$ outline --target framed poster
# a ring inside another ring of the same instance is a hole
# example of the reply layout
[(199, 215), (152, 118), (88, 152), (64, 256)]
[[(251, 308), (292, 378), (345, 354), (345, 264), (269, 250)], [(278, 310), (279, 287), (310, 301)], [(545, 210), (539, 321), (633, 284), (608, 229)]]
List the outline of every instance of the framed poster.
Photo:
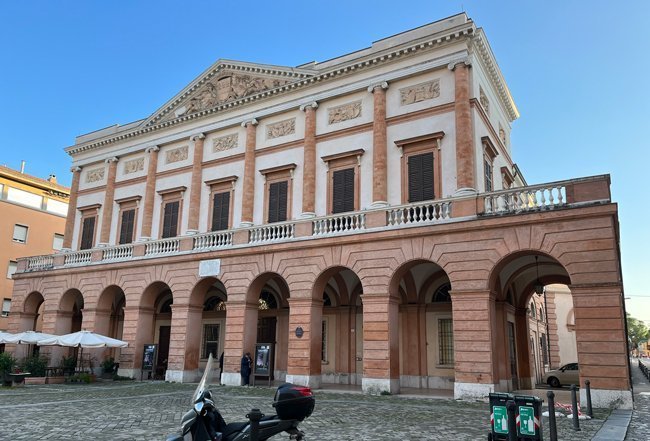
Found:
[(273, 344), (256, 344), (255, 355), (253, 362), (253, 371), (254, 375), (263, 376), (269, 376), (270, 378), (272, 368), (271, 363), (272, 358)]
[(142, 364), (142, 371), (152, 371), (154, 370), (157, 351), (157, 346), (159, 345), (153, 344), (145, 344), (144, 346)]

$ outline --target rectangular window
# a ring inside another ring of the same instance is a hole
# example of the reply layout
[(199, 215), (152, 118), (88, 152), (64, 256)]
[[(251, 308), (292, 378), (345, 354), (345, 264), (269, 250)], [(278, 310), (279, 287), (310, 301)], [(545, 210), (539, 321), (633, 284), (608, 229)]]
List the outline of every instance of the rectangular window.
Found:
[(430, 200), (434, 199), (434, 180), (433, 165), (434, 161), (433, 152), (429, 152), (421, 154), (413, 155), (408, 156), (408, 202), (412, 203), (415, 202)]
[(484, 160), (485, 176), (485, 192), (489, 192), (493, 191), (493, 166), (491, 160), (490, 162), (487, 158)]
[(322, 323), (322, 340), (321, 357), (321, 361), (323, 362), (327, 362), (327, 321), (323, 320)]
[(8, 187), (7, 192), (7, 200), (15, 202), (38, 209), (42, 209), (43, 198), (42, 196), (22, 190), (16, 188)]
[(135, 216), (136, 210), (134, 207), (133, 209), (123, 210), (121, 213), (121, 220), (120, 229), (119, 244), (128, 244), (133, 242), (134, 231), (135, 227)]
[(333, 184), (332, 189), (332, 214), (347, 212), (355, 210), (355, 196), (354, 192), (355, 182), (355, 172), (354, 168), (347, 168), (345, 169), (337, 170), (332, 173)]
[(176, 237), (178, 233), (178, 225), (179, 215), (180, 201), (173, 201), (165, 204), (164, 207), (163, 221), (162, 238)]
[(269, 184), (268, 223), (281, 222), (286, 221), (287, 217), (288, 185), (288, 181), (280, 181)]
[(1, 316), (4, 317), (8, 317), (9, 315), (11, 303), (11, 300), (6, 298), (3, 300)]
[(95, 226), (96, 216), (89, 217), (83, 218), (82, 223), (82, 231), (80, 247), (81, 250), (93, 248), (94, 242), (95, 230)]
[(229, 227), (229, 214), (230, 196), (230, 192), (225, 192), (215, 193), (213, 197), (212, 226), (211, 231), (227, 230)]
[(53, 250), (61, 250), (63, 246), (64, 235), (55, 233), (53, 237), (53, 244), (52, 246)]
[(439, 365), (454, 365), (453, 333), (453, 323), (452, 319), (439, 319), (438, 322), (439, 358)]
[(542, 353), (543, 364), (546, 365), (548, 364), (548, 348), (545, 334), (541, 334), (540, 339), (540, 346)]
[(11, 279), (13, 275), (17, 270), (17, 262), (15, 261), (10, 261), (8, 266), (7, 273), (7, 278), (10, 279)]
[(214, 359), (219, 356), (219, 328), (220, 328), (218, 324), (205, 324), (204, 327), (204, 338), (202, 356), (203, 359), (207, 359), (211, 353)]
[(26, 243), (28, 230), (28, 227), (26, 226), (16, 224), (14, 227), (13, 236), (13, 241), (15, 242), (22, 243)]

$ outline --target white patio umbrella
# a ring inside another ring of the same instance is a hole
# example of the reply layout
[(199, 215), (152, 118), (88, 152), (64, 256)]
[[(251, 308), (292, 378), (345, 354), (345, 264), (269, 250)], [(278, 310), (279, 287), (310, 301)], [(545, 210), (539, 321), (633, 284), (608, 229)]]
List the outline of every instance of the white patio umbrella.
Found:
[(102, 347), (123, 348), (128, 346), (127, 342), (115, 339), (99, 334), (94, 333), (90, 331), (83, 330), (80, 331), (60, 336), (54, 336), (51, 338), (42, 340), (38, 342), (38, 345), (55, 345), (69, 347), (80, 347), (81, 349), (79, 358), (82, 359), (83, 348), (98, 348)]
[(33, 331), (25, 331), (16, 334), (4, 333), (4, 335), (0, 335), (0, 343), (23, 344), (40, 344), (41, 341), (48, 339), (54, 338), (59, 336), (50, 334)]

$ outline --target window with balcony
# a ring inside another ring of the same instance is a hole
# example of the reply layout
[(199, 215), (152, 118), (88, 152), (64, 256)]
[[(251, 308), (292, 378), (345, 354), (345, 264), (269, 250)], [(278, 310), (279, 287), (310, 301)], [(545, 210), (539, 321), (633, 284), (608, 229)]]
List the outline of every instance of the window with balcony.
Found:
[(23, 225), (16, 224), (14, 225), (13, 236), (13, 241), (19, 243), (26, 243), (27, 239), (28, 229), (28, 227)]
[(54, 233), (53, 238), (52, 250), (60, 250), (63, 248), (63, 244), (64, 236), (63, 234)]
[(133, 196), (115, 200), (115, 202), (119, 204), (120, 209), (119, 213), (118, 234), (118, 244), (127, 244), (131, 243), (135, 240), (135, 236), (139, 203), (141, 196)]
[(441, 176), (442, 172), (441, 161), (441, 149), (444, 132), (437, 132), (394, 142), (401, 152), (401, 190), (402, 203), (414, 203), (431, 200), (442, 197)]
[(11, 299), (4, 298), (3, 301), (1, 315), (3, 317), (8, 317), (10, 312), (11, 303)]
[(17, 270), (17, 261), (9, 261), (6, 277), (8, 278), (6, 279), (11, 279), (13, 275)]
[(95, 242), (97, 218), (101, 204), (95, 204), (89, 206), (79, 207), (79, 211), (81, 212), (81, 221), (80, 226), (81, 228), (79, 236), (79, 249), (82, 250), (93, 248)]
[(160, 230), (160, 238), (169, 238), (178, 236), (180, 233), (181, 218), (183, 197), (186, 187), (182, 186), (158, 191), (162, 198), (162, 202)]
[(282, 222), (291, 218), (292, 185), (293, 181), (293, 174), (296, 164), (292, 163), (259, 171), (265, 177), (265, 192), (267, 196), (265, 202), (265, 208), (266, 218), (268, 223)]
[(210, 187), (210, 198), (211, 204), (210, 215), (208, 225), (211, 231), (220, 231), (229, 229), (232, 224), (232, 213), (231, 206), (234, 200), (234, 189), (237, 176), (228, 176), (228, 177), (207, 181), (204, 183)]
[(320, 158), (327, 164), (328, 172), (328, 214), (336, 214), (359, 210), (359, 204), (360, 160), (365, 150), (360, 149), (327, 156)]

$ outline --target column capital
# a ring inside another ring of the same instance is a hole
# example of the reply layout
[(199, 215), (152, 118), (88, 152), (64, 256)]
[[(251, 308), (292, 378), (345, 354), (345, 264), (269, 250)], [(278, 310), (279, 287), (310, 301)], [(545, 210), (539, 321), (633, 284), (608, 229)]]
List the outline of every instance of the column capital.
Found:
[(258, 120), (254, 118), (252, 119), (243, 121), (241, 124), (241, 126), (245, 128), (248, 124), (255, 126), (259, 124)]
[(154, 146), (150, 146), (146, 148), (145, 149), (145, 153), (150, 153), (157, 152), (160, 150), (159, 146), (155, 145)]
[(454, 60), (447, 65), (449, 66), (447, 66), (449, 70), (454, 71), (457, 65), (462, 64), (466, 66), (471, 67), (471, 62), (469, 58), (470, 57), (464, 57), (466, 58)]
[(198, 133), (190, 136), (190, 141), (195, 142), (198, 140), (202, 140), (205, 139), (205, 134), (203, 133)]
[(119, 158), (115, 156), (108, 158), (105, 161), (105, 163), (114, 163), (118, 162)]
[(318, 107), (318, 103), (315, 101), (312, 102), (300, 105), (299, 109), (302, 111), (306, 111), (308, 108), (317, 109)]
[(70, 169), (70, 171), (73, 173), (78, 173), (82, 171), (82, 167), (78, 166), (75, 166)]
[(384, 81), (383, 82), (375, 83), (370, 85), (367, 90), (371, 93), (374, 93), (375, 89), (380, 88), (383, 90), (386, 90), (389, 86), (388, 82)]

